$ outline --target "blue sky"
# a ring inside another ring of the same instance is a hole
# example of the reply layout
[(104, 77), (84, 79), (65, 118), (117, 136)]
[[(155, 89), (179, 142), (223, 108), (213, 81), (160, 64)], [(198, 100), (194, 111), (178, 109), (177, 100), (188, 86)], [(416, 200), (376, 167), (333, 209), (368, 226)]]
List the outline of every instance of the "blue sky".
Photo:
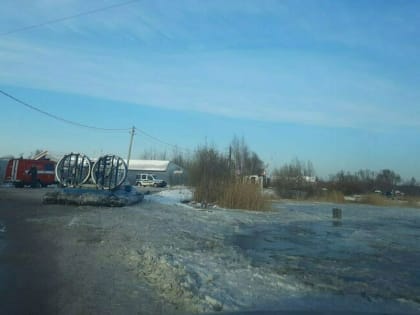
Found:
[[(140, 1), (93, 14), (25, 31), (0, 36), (0, 88), (41, 109), (77, 122), (108, 128), (129, 128), (134, 125), (152, 135), (182, 148), (193, 149), (207, 141), (224, 151), (234, 135), (243, 136), (251, 148), (258, 153), (272, 169), (296, 157), (313, 162), (318, 175), (327, 176), (341, 169), (350, 170), (391, 168), (406, 178), (414, 176), (420, 179), (419, 157), (420, 153), (420, 1), (192, 1)], [(59, 122), (25, 108), (4, 97), (0, 97), (0, 107), (3, 113), (0, 117), (0, 154), (28, 154), (39, 147), (58, 152), (79, 151), (95, 157), (102, 153), (127, 154), (129, 138), (128, 132), (117, 133), (86, 130)], [(91, 1), (73, 0), (5, 1), (0, 12), (0, 34), (26, 26), (122, 2), (115, 0)], [(133, 157), (138, 157), (143, 150), (173, 150), (140, 133), (135, 137)]]

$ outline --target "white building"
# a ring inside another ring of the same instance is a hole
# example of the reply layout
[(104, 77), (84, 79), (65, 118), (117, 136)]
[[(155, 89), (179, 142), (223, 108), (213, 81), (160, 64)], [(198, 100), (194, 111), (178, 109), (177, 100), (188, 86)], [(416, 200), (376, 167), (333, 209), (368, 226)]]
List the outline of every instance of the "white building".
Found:
[(304, 181), (308, 183), (316, 183), (316, 181), (317, 181), (315, 176), (303, 176)]

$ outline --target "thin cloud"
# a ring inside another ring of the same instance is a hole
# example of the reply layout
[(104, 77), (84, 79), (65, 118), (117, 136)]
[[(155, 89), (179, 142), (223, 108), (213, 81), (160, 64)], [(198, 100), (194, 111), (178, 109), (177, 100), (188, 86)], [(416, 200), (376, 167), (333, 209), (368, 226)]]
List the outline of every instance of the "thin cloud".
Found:
[[(80, 94), (162, 108), (210, 113), (222, 116), (255, 120), (356, 128), (419, 127), (418, 112), (413, 112), (419, 95), (408, 87), (416, 82), (404, 76), (398, 78), (380, 62), (343, 52), (336, 47), (372, 46), (359, 28), (343, 17), (343, 28), (336, 30), (332, 27), (343, 13), (340, 6), (336, 20), (319, 20), (320, 9), (302, 11), (302, 5), (280, 4), (276, 1), (264, 1), (261, 6), (252, 1), (239, 5), (235, 3), (185, 1), (173, 3), (140, 3), (132, 8), (119, 8), (120, 13), (103, 12), (85, 19), (70, 20), (44, 31), (0, 40), (0, 83)], [(44, 1), (29, 5), (34, 9), (31, 21), (66, 12), (79, 12), (86, 7), (86, 1), (68, 1), (59, 5), (54, 1)], [(375, 49), (380, 50), (387, 38), (385, 34), (376, 41)], [(332, 49), (324, 51), (317, 46), (334, 42)], [(16, 13), (11, 20), (16, 24), (23, 22)], [(378, 60), (391, 60), (378, 53)], [(401, 39), (402, 48), (410, 46)], [(302, 13), (301, 19), (294, 19), (297, 13)], [(12, 4), (5, 11), (12, 13)], [(6, 24), (0, 22), (3, 30)]]
[[(254, 73), (251, 68), (244, 72), (240, 70), (241, 62), (234, 66), (230, 64), (231, 56), (219, 57), (220, 66), (232, 67), (221, 85), (216, 81), (219, 75), (218, 70), (206, 69), (205, 80), (195, 80), (200, 74), (202, 60), (196, 65), (191, 64), (191, 56), (187, 55), (177, 58), (178, 65), (166, 66), (172, 62), (164, 56), (160, 58), (155, 56), (156, 60), (151, 66), (134, 59), (122, 60), (118, 57), (106, 56), (99, 57), (95, 54), (80, 54), (76, 51), (70, 52), (58, 49), (48, 49), (18, 42), (0, 41), (2, 49), (2, 67), (5, 71), (0, 74), (0, 81), (8, 84), (94, 96), (102, 98), (170, 109), (203, 112), (224, 116), (265, 121), (284, 122), (343, 127), (368, 128), (384, 126), (397, 127), (401, 126), (418, 127), (419, 123), (409, 115), (376, 105), (354, 101), (339, 102), (335, 99), (323, 96), (313, 99), (306, 97), (283, 94), (275, 91), (283, 84), (290, 84), (290, 82), (280, 82), (261, 91), (253, 90), (251, 86), (261, 86), (257, 79), (260, 75), (270, 75), (259, 68), (259, 63)], [(231, 74), (237, 71), (242, 75), (250, 76), (242, 82), (252, 90), (243, 89), (235, 81), (241, 78)], [(365, 79), (364, 84), (369, 86), (369, 82)], [(281, 88), (285, 93), (287, 88)], [(286, 77), (290, 81), (293, 77)], [(272, 80), (279, 79), (274, 76)], [(255, 78), (250, 77), (255, 74)]]

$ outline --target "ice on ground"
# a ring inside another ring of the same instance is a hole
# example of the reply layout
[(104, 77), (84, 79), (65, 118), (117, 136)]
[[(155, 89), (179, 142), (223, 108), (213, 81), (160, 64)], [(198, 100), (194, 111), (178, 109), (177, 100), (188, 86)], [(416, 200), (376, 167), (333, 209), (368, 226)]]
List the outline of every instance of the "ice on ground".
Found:
[(186, 188), (176, 188), (178, 189), (174, 189), (164, 190), (158, 193), (150, 195), (147, 196), (146, 199), (151, 201), (155, 201), (163, 204), (172, 205), (186, 202), (191, 201), (193, 197), (193, 193), (190, 189)]
[(420, 270), (416, 267), (420, 257), (420, 212), (412, 209), (396, 209), (349, 205), (343, 205), (343, 219), (339, 222), (332, 220), (332, 204), (284, 204), (276, 206), (272, 212), (264, 212), (218, 209), (205, 210), (176, 205), (189, 193), (184, 190), (171, 190), (147, 197), (149, 202), (127, 210), (142, 214), (143, 228), (135, 230), (137, 237), (145, 241), (136, 248), (127, 248), (125, 254), (128, 262), (150, 281), (167, 300), (193, 312), (203, 312), (249, 310), (313, 310), (365, 312), (369, 311), (414, 314), (420, 312)]
[(7, 230), (6, 225), (5, 227), (5, 223), (4, 225), (0, 220), (0, 233), (5, 233)]

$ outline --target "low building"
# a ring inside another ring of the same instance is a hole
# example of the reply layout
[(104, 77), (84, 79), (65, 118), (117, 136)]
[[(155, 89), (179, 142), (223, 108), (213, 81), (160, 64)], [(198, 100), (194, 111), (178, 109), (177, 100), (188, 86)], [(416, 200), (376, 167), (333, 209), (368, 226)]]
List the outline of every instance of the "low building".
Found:
[(128, 173), (127, 178), (131, 184), (135, 185), (136, 177), (137, 175), (146, 173), (155, 175), (158, 178), (166, 181), (170, 185), (182, 185), (186, 184), (187, 177), (184, 169), (178, 165), (170, 161), (166, 160), (130, 160), (128, 169)]
[(304, 181), (307, 183), (316, 183), (317, 181), (316, 177), (314, 176), (303, 176)]

